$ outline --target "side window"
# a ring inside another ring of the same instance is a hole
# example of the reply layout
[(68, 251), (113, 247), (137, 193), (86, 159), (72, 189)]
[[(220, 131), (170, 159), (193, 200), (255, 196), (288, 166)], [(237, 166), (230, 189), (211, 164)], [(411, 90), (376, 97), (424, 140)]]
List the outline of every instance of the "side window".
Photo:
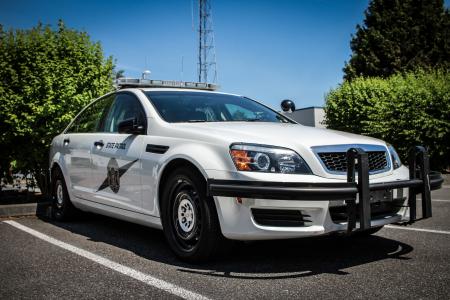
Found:
[(114, 102), (105, 119), (104, 119), (102, 131), (110, 133), (118, 133), (118, 124), (125, 120), (131, 119), (135, 119), (139, 123), (146, 123), (145, 113), (139, 100), (134, 96), (130, 94), (124, 93), (117, 94)]
[(108, 111), (114, 99), (114, 95), (110, 95), (110, 96), (100, 99), (95, 102), (91, 104), (80, 114), (67, 131), (67, 133), (88, 133), (97, 132), (101, 126), (102, 121), (105, 115)]

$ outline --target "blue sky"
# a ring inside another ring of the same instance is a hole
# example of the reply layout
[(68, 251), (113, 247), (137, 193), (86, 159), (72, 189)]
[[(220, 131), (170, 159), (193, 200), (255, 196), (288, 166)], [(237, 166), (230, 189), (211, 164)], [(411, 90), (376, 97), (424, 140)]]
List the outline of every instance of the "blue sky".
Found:
[[(357, 24), (362, 22), (368, 0), (252, 1), (212, 0), (212, 10), (215, 36), (219, 83), (222, 91), (242, 94), (261, 101), (277, 109), (281, 99), (293, 99), (298, 107), (324, 105), (324, 95), (342, 81), (342, 68), (350, 56), (350, 39)], [(192, 3), (194, 7), (194, 23), (198, 21), (197, 0), (135, 1), (69, 1), (65, 0), (51, 1), (2, 0), (0, 6), (0, 23), (7, 28), (30, 28), (39, 22), (55, 25), (58, 19), (63, 19), (68, 27), (87, 31), (93, 40), (100, 41), (107, 55), (114, 55), (118, 69), (124, 69), (127, 77), (138, 77), (145, 68), (151, 69), (153, 79), (180, 80), (182, 56), (184, 61), (183, 81), (193, 81), (197, 80), (197, 30), (192, 28)]]

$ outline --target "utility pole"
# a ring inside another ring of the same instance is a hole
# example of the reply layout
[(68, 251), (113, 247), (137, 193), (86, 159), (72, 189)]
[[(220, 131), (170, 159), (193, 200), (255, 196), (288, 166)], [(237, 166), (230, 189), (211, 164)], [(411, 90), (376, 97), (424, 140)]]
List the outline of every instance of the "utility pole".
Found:
[(211, 5), (210, 0), (199, 0), (199, 41), (198, 64), (198, 78), (199, 82), (208, 82), (217, 83), (217, 73), (216, 58), (214, 37), (212, 16), (211, 13)]

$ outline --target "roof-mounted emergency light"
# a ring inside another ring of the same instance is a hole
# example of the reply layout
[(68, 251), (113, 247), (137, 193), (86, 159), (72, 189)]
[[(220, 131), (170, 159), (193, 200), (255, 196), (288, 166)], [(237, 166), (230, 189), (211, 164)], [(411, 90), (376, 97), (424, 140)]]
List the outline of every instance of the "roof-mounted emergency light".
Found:
[(211, 83), (193, 82), (174, 81), (166, 80), (152, 80), (148, 79), (126, 78), (120, 78), (116, 80), (116, 85), (118, 89), (128, 88), (133, 87), (146, 88), (150, 87), (157, 88), (176, 88), (191, 89), (212, 90), (210, 91), (217, 90), (220, 86)]

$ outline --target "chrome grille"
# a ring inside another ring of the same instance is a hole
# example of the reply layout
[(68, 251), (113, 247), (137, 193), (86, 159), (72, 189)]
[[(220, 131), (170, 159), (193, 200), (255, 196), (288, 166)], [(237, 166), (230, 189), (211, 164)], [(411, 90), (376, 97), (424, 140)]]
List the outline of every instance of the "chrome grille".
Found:
[[(322, 161), (327, 170), (333, 172), (347, 172), (347, 157), (346, 152), (321, 152), (317, 154)], [(369, 172), (375, 172), (384, 170), (389, 168), (386, 152), (384, 151), (368, 151), (369, 167)]]

